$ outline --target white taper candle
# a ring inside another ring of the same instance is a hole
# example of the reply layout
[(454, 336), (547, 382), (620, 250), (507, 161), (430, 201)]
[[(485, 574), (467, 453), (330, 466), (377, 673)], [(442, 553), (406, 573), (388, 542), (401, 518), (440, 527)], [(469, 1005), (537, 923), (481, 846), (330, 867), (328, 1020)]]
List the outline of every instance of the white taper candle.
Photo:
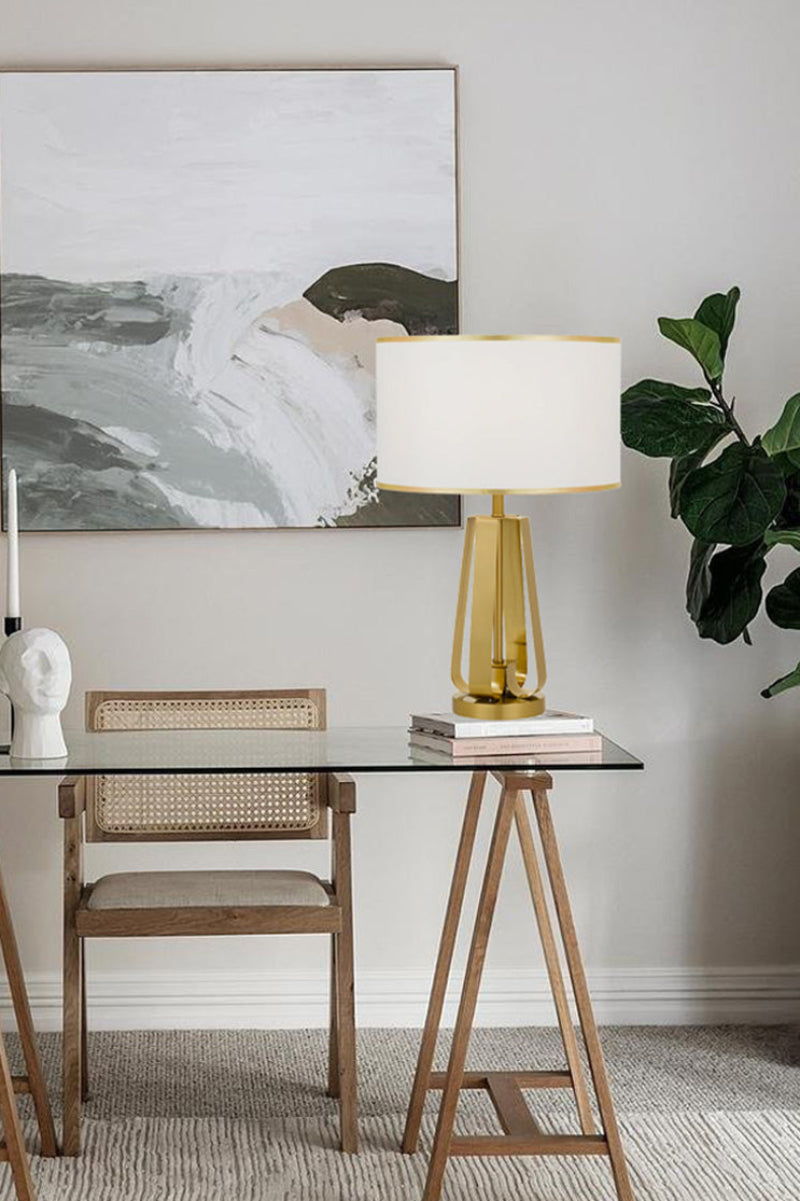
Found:
[(6, 615), (10, 617), (20, 617), (18, 527), (17, 484), (16, 470), (10, 469), (8, 477), (7, 506), (7, 592)]

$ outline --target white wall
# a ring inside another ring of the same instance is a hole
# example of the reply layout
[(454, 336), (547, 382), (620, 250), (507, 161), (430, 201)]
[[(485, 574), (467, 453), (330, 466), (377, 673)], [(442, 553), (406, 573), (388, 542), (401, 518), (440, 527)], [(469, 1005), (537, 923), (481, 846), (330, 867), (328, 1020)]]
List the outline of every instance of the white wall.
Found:
[[(410, 0), (394, 7), (361, 0), (314, 0), (285, 7), (248, 0), (140, 0), (136, 3), (43, 0), (5, 12), (1, 53), (4, 66), (241, 65), (458, 63), (461, 67), (463, 300), (465, 331), (579, 331), (622, 335), (625, 379), (681, 373), (681, 353), (656, 338), (657, 314), (684, 315), (707, 292), (739, 283), (744, 297), (729, 367), (744, 424), (757, 431), (800, 384), (796, 332), (800, 309), (800, 86), (795, 65), (800, 12), (793, 0), (611, 0), (598, 4), (561, 0)], [(666, 979), (696, 999), (712, 985), (727, 996), (776, 996), (787, 1006), (800, 996), (798, 937), (800, 818), (797, 781), (800, 692), (766, 703), (757, 690), (800, 658), (800, 639), (758, 622), (753, 649), (699, 642), (682, 608), (688, 535), (666, 515), (664, 465), (625, 455), (623, 490), (610, 495), (530, 500), (550, 667), (549, 702), (594, 713), (601, 727), (647, 760), (645, 774), (559, 778), (555, 806), (588, 962), (624, 1001), (626, 980), (663, 1001)], [(447, 704), (449, 647), (461, 541), (459, 531), (355, 531), (336, 532), (111, 534), (27, 536), (22, 550), (26, 623), (54, 625), (71, 646), (76, 672), (70, 724), (81, 721), (80, 696), (88, 687), (327, 685), (333, 723), (401, 723), (411, 708)], [(433, 957), (464, 785), (459, 779), (364, 777), (355, 834), (358, 962), (365, 993), (422, 992)], [(52, 789), (37, 782), (3, 785), (0, 844), (26, 963), (45, 1009), (59, 963), (59, 828)], [(169, 990), (180, 972), (202, 973), (207, 991), (231, 971), (321, 983), (317, 940), (110, 944), (95, 948), (91, 967), (107, 982), (147, 969)], [(489, 959), (497, 988), (539, 978), (521, 871), (513, 862)], [(90, 865), (273, 862), (279, 853), (254, 846), (181, 850), (168, 846), (132, 852), (97, 851)], [(297, 864), (310, 854), (298, 847), (278, 855)], [(633, 1001), (622, 1016), (655, 1014)]]

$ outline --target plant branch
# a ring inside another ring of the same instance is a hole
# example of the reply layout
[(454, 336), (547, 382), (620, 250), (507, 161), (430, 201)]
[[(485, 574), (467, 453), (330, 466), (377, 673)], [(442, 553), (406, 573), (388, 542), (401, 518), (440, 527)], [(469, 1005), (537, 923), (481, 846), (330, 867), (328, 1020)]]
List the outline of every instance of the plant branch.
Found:
[(706, 375), (706, 380), (716, 402), (718, 406), (725, 416), (729, 424), (739, 439), (744, 445), (749, 446), (750, 442), (734, 414), (733, 405), (728, 403), (724, 398), (719, 381), (710, 378)]

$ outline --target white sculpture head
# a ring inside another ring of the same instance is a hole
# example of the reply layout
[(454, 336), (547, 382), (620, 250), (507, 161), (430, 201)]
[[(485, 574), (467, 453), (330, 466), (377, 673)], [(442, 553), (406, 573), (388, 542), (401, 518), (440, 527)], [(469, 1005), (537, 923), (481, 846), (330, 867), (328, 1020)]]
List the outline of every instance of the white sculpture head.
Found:
[(59, 716), (66, 704), (70, 690), (72, 673), (69, 653), (65, 643), (57, 633), (49, 629), (37, 628), (12, 634), (0, 648), (0, 689), (10, 697), (14, 713), (14, 730), (11, 747), (11, 755), (24, 758), (47, 758), (64, 756), (66, 752)]
[(16, 711), (42, 715), (60, 713), (66, 705), (71, 685), (71, 663), (67, 646), (57, 633), (49, 629), (37, 628), (12, 634), (0, 648), (0, 689), (8, 695)]

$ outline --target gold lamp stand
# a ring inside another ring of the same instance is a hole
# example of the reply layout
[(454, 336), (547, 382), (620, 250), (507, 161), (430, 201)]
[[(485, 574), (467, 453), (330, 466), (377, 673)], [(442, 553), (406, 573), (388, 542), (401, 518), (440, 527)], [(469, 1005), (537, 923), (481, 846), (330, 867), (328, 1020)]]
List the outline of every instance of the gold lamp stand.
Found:
[[(467, 521), (452, 657), (452, 681), (459, 691), (452, 701), (456, 714), (487, 720), (504, 720), (537, 716), (546, 708), (542, 690), (547, 678), (528, 517), (505, 515), (503, 493), (493, 494), (491, 516), (472, 516)], [(525, 594), (527, 582), (536, 682), (533, 688), (527, 688), (529, 665)], [(462, 674), (463, 647), (472, 574), (468, 681)]]

